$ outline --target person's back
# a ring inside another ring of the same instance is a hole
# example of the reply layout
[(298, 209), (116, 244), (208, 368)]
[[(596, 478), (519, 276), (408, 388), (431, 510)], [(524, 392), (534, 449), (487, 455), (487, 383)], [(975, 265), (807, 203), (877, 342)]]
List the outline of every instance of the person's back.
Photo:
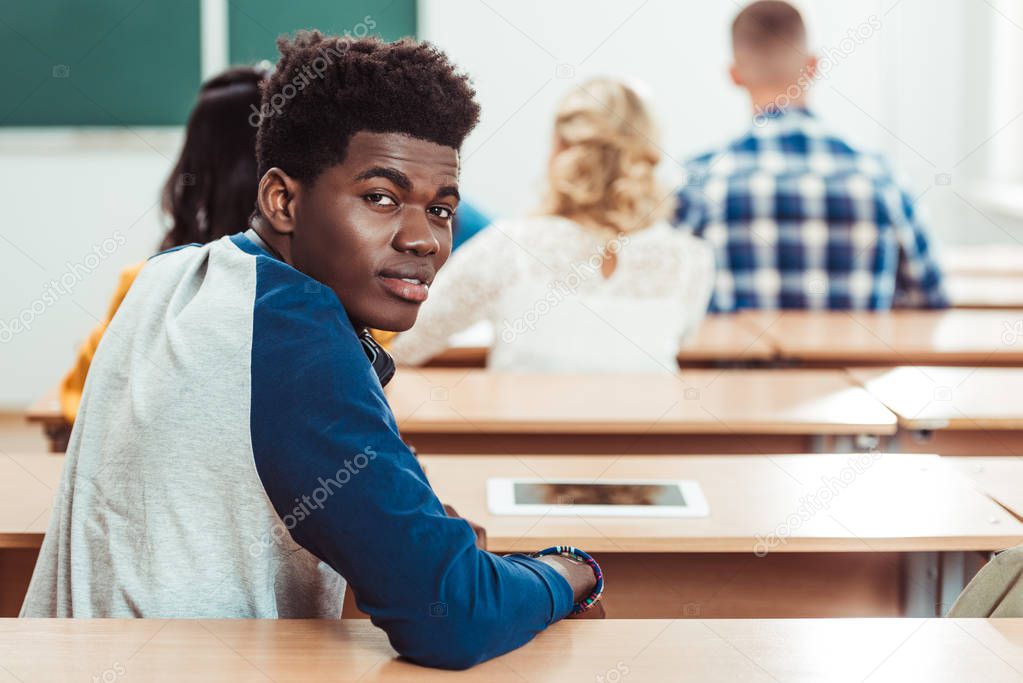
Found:
[[(672, 229), (666, 222), (613, 238), (559, 216), (539, 216), (527, 219), (499, 221), (460, 250), (434, 284), (434, 305), (426, 307), (412, 334), (400, 335), (393, 349), (400, 362), (422, 362), (444, 346), (451, 333), (484, 319), (491, 324), (496, 334), (487, 360), (489, 369), (526, 372), (644, 373), (677, 371), (676, 357), (681, 340), (694, 330), (703, 316), (713, 280), (713, 257), (705, 242)], [(604, 256), (613, 252), (617, 265), (608, 276), (602, 272)]]
[(752, 4), (737, 16), (733, 28), (735, 63), (732, 68), (732, 80), (749, 91), (756, 115), (751, 130), (722, 149), (711, 151), (688, 162), (674, 223), (707, 240), (714, 250), (718, 269), (711, 309), (724, 312), (746, 309), (852, 309), (887, 310), (895, 306), (946, 307), (942, 276), (911, 198), (898, 184), (883, 158), (858, 151), (834, 134), (806, 107), (806, 89), (815, 74), (816, 60), (805, 52), (805, 29), (798, 12), (787, 3), (769, 0)]
[[(143, 268), (99, 345), (67, 453), (61, 490), (71, 505), (57, 511), (44, 551), (56, 556), (42, 559), (23, 608), (24, 616), (187, 618), (339, 618), (345, 583), (339, 574), (293, 541), (270, 501), (256, 468), (250, 414), (260, 414), (250, 403), (261, 399), (257, 386), (261, 369), (252, 364), (257, 283), (263, 291), (300, 274), (271, 258), (253, 256), (255, 248), (239, 235), (199, 247), (185, 247), (153, 257)], [(90, 511), (88, 516), (72, 514), (74, 509)]]
[(713, 255), (704, 241), (672, 229), (661, 217), (671, 208), (669, 197), (655, 180), (654, 171), (660, 157), (654, 122), (641, 98), (628, 85), (602, 78), (581, 85), (566, 96), (557, 113), (544, 214), (523, 219), (498, 221), (462, 247), (437, 279), (414, 329), (398, 337), (392, 347), (398, 361), (418, 365), (445, 348), (451, 336), (485, 319), (496, 330), (487, 363), (491, 369), (525, 372), (622, 373), (676, 372), (679, 343), (696, 328), (706, 311), (713, 279)]

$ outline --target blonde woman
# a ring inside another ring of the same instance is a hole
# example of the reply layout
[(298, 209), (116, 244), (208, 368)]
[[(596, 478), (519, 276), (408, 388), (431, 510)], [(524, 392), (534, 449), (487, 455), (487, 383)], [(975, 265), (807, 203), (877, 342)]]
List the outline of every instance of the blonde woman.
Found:
[(538, 372), (676, 372), (679, 343), (699, 324), (707, 308), (714, 278), (713, 253), (703, 241), (670, 227), (664, 219), (674, 207), (674, 196), (654, 178), (661, 155), (655, 123), (644, 101), (633, 89), (616, 80), (596, 79), (577, 87), (562, 100), (556, 115), (545, 197), (540, 216), (496, 222), (455, 253), (433, 284), (414, 327), (394, 340), (392, 350), (399, 363), (421, 364), (445, 349), (451, 336), (479, 322), (490, 321), (495, 332), (487, 363), (491, 369)]

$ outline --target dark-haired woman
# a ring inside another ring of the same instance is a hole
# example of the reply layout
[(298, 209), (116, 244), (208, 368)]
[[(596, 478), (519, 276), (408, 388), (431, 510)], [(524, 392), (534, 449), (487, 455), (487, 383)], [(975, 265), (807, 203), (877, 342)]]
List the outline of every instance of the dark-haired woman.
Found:
[[(235, 66), (204, 82), (186, 127), (183, 149), (163, 188), (162, 207), (170, 222), (170, 228), (159, 246), (161, 251), (185, 244), (196, 243), (204, 244), (244, 229), (254, 208), (258, 181), (255, 152), (256, 128), (249, 124), (248, 118), (260, 105), (260, 85), (269, 75), (265, 69)], [(105, 319), (91, 332), (79, 351), (75, 364), (62, 381), (59, 394), (62, 413), (70, 425), (63, 436), (64, 443), (76, 416), (87, 374), (98, 345), (108, 325), (145, 262), (126, 267), (121, 273), (115, 293)]]

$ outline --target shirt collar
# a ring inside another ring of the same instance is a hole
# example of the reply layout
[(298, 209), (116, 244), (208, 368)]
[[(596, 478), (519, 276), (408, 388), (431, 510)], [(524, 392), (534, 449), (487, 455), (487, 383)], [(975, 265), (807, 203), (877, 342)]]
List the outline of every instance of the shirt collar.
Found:
[(772, 104), (757, 110), (754, 115), (754, 121), (758, 121), (766, 119), (777, 119), (789, 115), (793, 115), (814, 118), (813, 113), (807, 108), (802, 106), (788, 107), (780, 107)]
[(249, 228), (243, 233), (244, 237), (254, 244), (257, 247), (265, 252), (272, 257), (280, 261), (284, 262), (285, 260), (282, 255), (261, 237), (253, 228)]

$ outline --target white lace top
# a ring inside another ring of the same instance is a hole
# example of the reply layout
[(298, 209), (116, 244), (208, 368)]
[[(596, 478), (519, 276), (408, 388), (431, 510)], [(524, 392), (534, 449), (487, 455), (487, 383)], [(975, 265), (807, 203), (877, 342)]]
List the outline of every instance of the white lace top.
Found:
[[(682, 341), (705, 315), (714, 280), (713, 252), (705, 242), (662, 223), (614, 239), (560, 217), (534, 217), (522, 220), (497, 222), (477, 235), (454, 254), (435, 279), (413, 329), (396, 337), (391, 350), (399, 364), (422, 364), (449, 346), (450, 337), (481, 321), (489, 321), (495, 332), (488, 359), (489, 368), (527, 372), (676, 372), (676, 355)], [(602, 248), (617, 255), (616, 269), (606, 278), (601, 272)]]

